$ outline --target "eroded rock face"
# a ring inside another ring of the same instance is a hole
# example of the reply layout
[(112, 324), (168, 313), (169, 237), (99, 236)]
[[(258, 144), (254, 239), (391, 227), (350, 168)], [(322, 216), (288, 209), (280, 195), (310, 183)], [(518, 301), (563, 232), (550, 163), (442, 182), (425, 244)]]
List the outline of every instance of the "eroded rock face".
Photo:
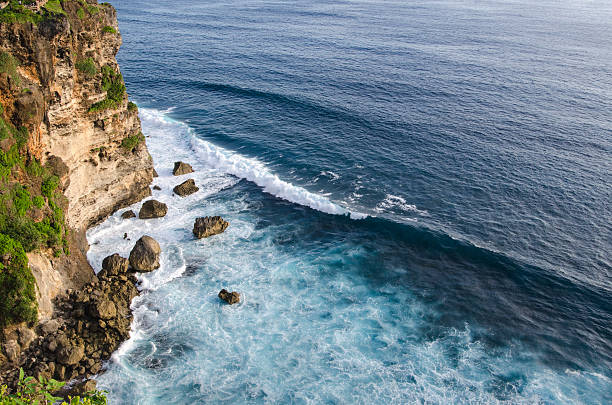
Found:
[(157, 241), (146, 235), (137, 241), (129, 256), (129, 262), (131, 266), (135, 271), (144, 272), (150, 272), (160, 267), (159, 259), (161, 251), (161, 249)]
[(240, 294), (237, 292), (229, 292), (225, 289), (223, 289), (219, 292), (218, 297), (221, 299), (225, 301), (230, 305), (235, 304), (240, 302)]
[(173, 170), (173, 175), (177, 176), (185, 174), (191, 173), (194, 171), (190, 164), (182, 162), (178, 161), (180, 162), (175, 162)]
[(173, 188), (174, 193), (180, 196), (185, 196), (190, 195), (198, 191), (200, 189), (195, 185), (195, 181), (193, 179), (189, 179)]
[(99, 275), (117, 275), (125, 273), (128, 271), (129, 264), (129, 260), (120, 256), (120, 255), (116, 253), (112, 255), (107, 257), (103, 260), (102, 269)]
[(162, 217), (166, 215), (168, 210), (167, 205), (156, 200), (148, 200), (143, 204), (141, 209), (139, 213), (139, 219), (147, 219), (158, 218)]
[(225, 221), (219, 216), (215, 216), (213, 217), (201, 217), (197, 218), (194, 224), (193, 230), (193, 234), (199, 239), (209, 237), (214, 235), (219, 234), (225, 231), (229, 225), (229, 222)]

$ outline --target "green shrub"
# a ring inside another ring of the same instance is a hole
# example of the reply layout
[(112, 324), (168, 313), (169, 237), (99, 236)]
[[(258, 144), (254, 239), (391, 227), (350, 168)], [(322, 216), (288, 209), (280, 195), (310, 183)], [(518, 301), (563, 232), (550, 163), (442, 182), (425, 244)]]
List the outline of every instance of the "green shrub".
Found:
[(38, 160), (34, 159), (33, 158), (27, 166), (26, 169), (27, 174), (33, 177), (44, 177), (46, 170), (40, 163)]
[(42, 7), (51, 13), (58, 14), (65, 14), (65, 13), (61, 5), (61, 4), (60, 0), (50, 0)]
[(37, 303), (35, 293), (35, 280), (28, 266), (28, 261), (23, 248), (19, 242), (4, 234), (0, 234), (0, 326), (4, 326), (15, 323), (22, 322), (34, 323), (37, 319)]
[(18, 0), (11, 0), (8, 6), (2, 10), (0, 10), (0, 23), (25, 23), (30, 22), (36, 24), (40, 22), (44, 19), (43, 15), (36, 13), (32, 11), (20, 4)]
[(106, 65), (101, 67), (102, 77), (102, 89), (108, 93), (105, 99), (95, 103), (89, 108), (88, 112), (95, 112), (104, 110), (117, 108), (123, 100), (125, 96), (126, 90), (122, 75), (120, 73), (116, 72), (110, 66)]
[(32, 197), (32, 204), (39, 209), (40, 209), (44, 206), (45, 202), (45, 201), (44, 197), (39, 195), (40, 196), (36, 196)]
[(138, 110), (138, 108), (136, 104), (130, 101), (129, 103), (128, 101), (128, 111), (133, 112)]
[(53, 196), (54, 191), (56, 190), (59, 184), (59, 179), (56, 175), (52, 175), (43, 181), (41, 188), (41, 193), (49, 199), (51, 199)]
[(77, 11), (77, 15), (79, 19), (83, 20), (85, 17), (85, 12), (83, 8), (79, 8)]
[(19, 217), (23, 217), (32, 204), (30, 192), (26, 188), (19, 184), (17, 184), (13, 190), (13, 206), (16, 212)]
[(102, 31), (104, 32), (102, 33), (109, 33), (116, 34), (117, 32), (115, 28), (111, 26), (105, 26)]
[(98, 70), (94, 61), (93, 58), (90, 57), (83, 60), (76, 62), (75, 67), (80, 71), (91, 77), (97, 74)]
[[(16, 392), (10, 395), (6, 385), (0, 386), (0, 405), (27, 405), (60, 404), (61, 398), (53, 395), (66, 384), (55, 380), (42, 377), (36, 379), (33, 377), (25, 377), (24, 370), (20, 368), (18, 386)], [(68, 397), (68, 402), (64, 401), (60, 405), (107, 405), (106, 392), (94, 390), (86, 393), (82, 396), (72, 397)]]
[(13, 81), (15, 81), (19, 86), (20, 82), (20, 78), (17, 72), (17, 68), (19, 65), (18, 61), (11, 54), (7, 52), (0, 52), (0, 73), (5, 73), (9, 75)]
[(139, 132), (139, 134), (127, 137), (122, 140), (121, 145), (124, 149), (128, 151), (132, 151), (144, 138), (143, 134)]

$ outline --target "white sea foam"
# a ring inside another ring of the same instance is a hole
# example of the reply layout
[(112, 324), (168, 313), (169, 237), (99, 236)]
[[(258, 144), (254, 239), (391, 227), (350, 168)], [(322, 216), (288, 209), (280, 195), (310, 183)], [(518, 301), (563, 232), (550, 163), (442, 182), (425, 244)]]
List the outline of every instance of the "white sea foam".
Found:
[(384, 200), (377, 204), (375, 209), (377, 212), (394, 211), (399, 210), (408, 213), (415, 213), (419, 215), (428, 215), (427, 211), (418, 209), (415, 204), (409, 204), (404, 198), (390, 194), (387, 194)]

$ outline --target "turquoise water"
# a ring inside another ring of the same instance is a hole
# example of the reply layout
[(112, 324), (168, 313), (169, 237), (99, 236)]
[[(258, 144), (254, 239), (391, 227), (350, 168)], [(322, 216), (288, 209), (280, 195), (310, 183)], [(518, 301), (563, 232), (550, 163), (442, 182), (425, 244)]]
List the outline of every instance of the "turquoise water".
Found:
[[(563, 403), (609, 403), (611, 398), (611, 227), (609, 214), (612, 155), (612, 47), (608, 46), (612, 8), (605, 2), (412, 2), (182, 2), (115, 1), (124, 42), (119, 58), (129, 92), (137, 103), (162, 190), (152, 195), (170, 206), (167, 218), (152, 220), (120, 220), (121, 211), (88, 233), (90, 262), (98, 270), (103, 257), (116, 251), (126, 256), (137, 238), (146, 233), (159, 240), (164, 253), (160, 270), (140, 277), (143, 294), (132, 303), (135, 315), (131, 339), (122, 346), (98, 380), (115, 404), (217, 403)], [(224, 234), (197, 242), (190, 233), (195, 218), (204, 215), (221, 215), (232, 223)], [(201, 191), (185, 199), (171, 195), (172, 186), (193, 177)], [(244, 301), (236, 306), (222, 305), (216, 295), (221, 288), (240, 291)], [(196, 173), (176, 179), (170, 172), (175, 160), (192, 162)]]

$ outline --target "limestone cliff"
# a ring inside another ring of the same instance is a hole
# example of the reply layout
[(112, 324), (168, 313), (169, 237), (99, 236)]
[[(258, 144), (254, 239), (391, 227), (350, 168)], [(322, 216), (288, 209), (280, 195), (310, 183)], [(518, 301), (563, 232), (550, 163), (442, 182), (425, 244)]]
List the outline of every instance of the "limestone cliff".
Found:
[[(88, 246), (85, 237), (85, 230), (120, 208), (150, 195), (149, 185), (153, 177), (153, 165), (142, 134), (136, 106), (129, 101), (115, 56), (121, 44), (115, 9), (108, 3), (98, 4), (96, 0), (75, 0), (23, 1), (29, 8), (14, 0), (0, 5), (7, 7), (0, 11), (0, 202), (6, 212), (0, 223), (0, 234), (12, 232), (18, 236), (31, 231), (35, 236), (22, 241), (36, 286), (36, 297), (41, 321), (52, 317), (54, 297), (70, 288), (79, 288), (96, 279), (85, 257)], [(0, 255), (0, 274), (15, 263), (14, 257), (4, 251)], [(0, 368), (6, 361), (6, 349), (0, 353)]]

